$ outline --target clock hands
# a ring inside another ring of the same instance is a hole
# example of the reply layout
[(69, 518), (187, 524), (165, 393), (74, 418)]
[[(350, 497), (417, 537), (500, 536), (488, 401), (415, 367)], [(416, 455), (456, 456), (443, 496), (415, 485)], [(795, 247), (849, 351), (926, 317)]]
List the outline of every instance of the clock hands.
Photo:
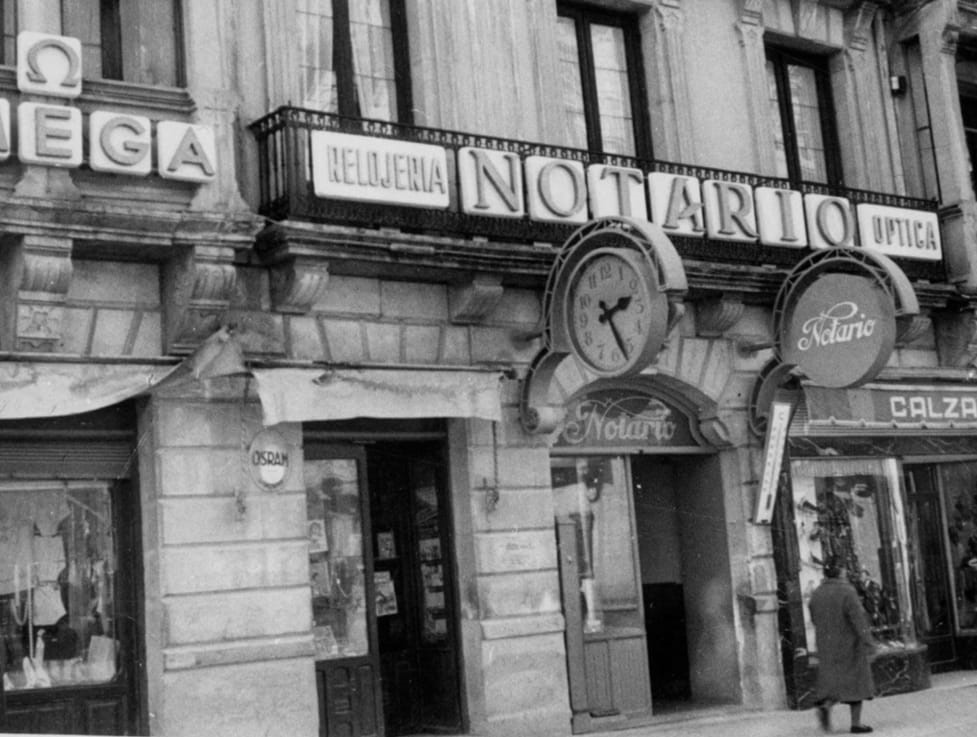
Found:
[(629, 356), (623, 340), (617, 327), (612, 319), (616, 313), (627, 308), (630, 304), (631, 300), (631, 296), (621, 296), (613, 306), (608, 307), (606, 303), (601, 299), (598, 303), (601, 313), (598, 319), (599, 322), (608, 324), (617, 345), (626, 360)]

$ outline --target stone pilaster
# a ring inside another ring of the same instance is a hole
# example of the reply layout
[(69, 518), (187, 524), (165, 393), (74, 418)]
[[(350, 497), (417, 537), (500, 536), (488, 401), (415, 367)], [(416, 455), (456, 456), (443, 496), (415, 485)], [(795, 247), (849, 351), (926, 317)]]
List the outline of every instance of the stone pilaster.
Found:
[(3, 319), (0, 342), (5, 350), (47, 352), (62, 351), (65, 299), (70, 285), (72, 273), (72, 240), (36, 235), (15, 235), (4, 238), (0, 246), (0, 273), (6, 290), (2, 301)]
[(747, 92), (747, 102), (750, 118), (753, 122), (753, 127), (759, 172), (773, 175), (776, 171), (776, 155), (774, 123), (769, 113), (768, 87), (766, 67), (766, 56), (764, 44), (763, 0), (744, 0), (740, 18), (736, 25), (740, 38), (740, 45), (743, 50), (743, 66), (745, 74), (744, 88)]
[(692, 136), (688, 133), (693, 130), (691, 115), (692, 107), (687, 71), (688, 62), (683, 51), (687, 48), (685, 36), (686, 19), (681, 0), (656, 0), (652, 12), (642, 16), (641, 25), (644, 57), (647, 65), (646, 78), (649, 90), (650, 105), (654, 111), (653, 118), (658, 122), (653, 134), (656, 157), (674, 161), (691, 162), (696, 160)]

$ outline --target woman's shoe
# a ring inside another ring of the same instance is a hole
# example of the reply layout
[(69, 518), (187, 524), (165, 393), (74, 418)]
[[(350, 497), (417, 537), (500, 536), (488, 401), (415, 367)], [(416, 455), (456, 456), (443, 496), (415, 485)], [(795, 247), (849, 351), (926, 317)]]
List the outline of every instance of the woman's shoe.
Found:
[(873, 727), (866, 725), (856, 725), (851, 727), (850, 732), (853, 733), (860, 734), (869, 733), (873, 732)]

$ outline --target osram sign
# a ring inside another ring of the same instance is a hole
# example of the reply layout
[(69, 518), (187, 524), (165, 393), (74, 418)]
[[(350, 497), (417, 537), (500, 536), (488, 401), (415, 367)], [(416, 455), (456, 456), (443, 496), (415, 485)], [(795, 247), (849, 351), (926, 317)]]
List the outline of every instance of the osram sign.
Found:
[[(80, 40), (73, 38), (23, 31), (17, 38), (17, 79), (20, 92), (41, 97), (19, 103), (15, 111), (17, 123), (17, 158), (24, 163), (76, 169), (83, 162), (84, 136), (83, 114), (80, 109), (48, 100), (52, 98), (75, 99), (82, 92), (82, 58)], [(96, 110), (88, 116), (89, 166), (96, 171), (136, 176), (147, 176), (153, 169), (153, 123), (145, 116)], [(213, 128), (170, 120), (155, 123), (155, 158), (157, 171), (162, 178), (202, 183), (215, 178), (216, 144)], [(0, 162), (12, 156), (12, 110), (8, 100), (0, 98)]]
[[(606, 165), (586, 165), (579, 161), (531, 155), (523, 160), (514, 152), (468, 147), (461, 148), (449, 166), (449, 151), (441, 146), (326, 131), (311, 132), (313, 187), (319, 197), (446, 209), (456, 204), (465, 214), (579, 224), (605, 216), (626, 216), (653, 221), (668, 234), (781, 247), (817, 249), (858, 246), (894, 257), (936, 261), (943, 259), (937, 213), (871, 204), (854, 204), (847, 198), (768, 187), (753, 187), (745, 183)], [(454, 187), (448, 176), (457, 178)]]

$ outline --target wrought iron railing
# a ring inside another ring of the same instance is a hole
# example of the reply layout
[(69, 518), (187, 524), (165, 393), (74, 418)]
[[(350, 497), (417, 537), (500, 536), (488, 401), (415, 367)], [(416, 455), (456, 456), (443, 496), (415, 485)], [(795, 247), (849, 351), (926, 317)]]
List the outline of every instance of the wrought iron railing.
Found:
[[(899, 195), (812, 183), (795, 184), (786, 179), (721, 169), (588, 151), (580, 149), (374, 120), (351, 118), (295, 107), (283, 107), (250, 124), (258, 142), (260, 169), (260, 213), (274, 221), (292, 218), (376, 228), (390, 227), (412, 232), (428, 232), (515, 242), (563, 242), (577, 226), (529, 219), (465, 214), (459, 207), (458, 178), (452, 168), (459, 148), (470, 147), (516, 153), (522, 159), (531, 156), (551, 157), (591, 164), (603, 164), (716, 180), (846, 197), (855, 204), (865, 203), (936, 212), (937, 202)], [(323, 198), (314, 195), (311, 167), (311, 131), (322, 130), (436, 145), (448, 149), (449, 182), (453, 188), (450, 208), (442, 210)], [(792, 262), (798, 258), (790, 249), (762, 249), (737, 246), (735, 256), (725, 243), (724, 258), (736, 261)], [(707, 255), (718, 249), (702, 239), (679, 238), (677, 245), (687, 255)]]

